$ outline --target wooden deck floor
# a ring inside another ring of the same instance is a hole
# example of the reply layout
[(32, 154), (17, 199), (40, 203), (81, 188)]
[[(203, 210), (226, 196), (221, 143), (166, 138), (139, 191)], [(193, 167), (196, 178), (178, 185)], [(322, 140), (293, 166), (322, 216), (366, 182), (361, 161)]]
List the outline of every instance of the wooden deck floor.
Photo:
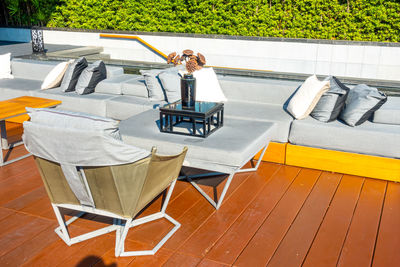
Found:
[[(188, 183), (181, 181), (177, 183), (167, 213), (179, 221), (183, 225), (155, 256), (114, 258), (114, 233), (103, 236), (68, 247), (53, 231), (57, 224), (52, 209), (33, 159), (29, 158), (0, 168), (0, 266), (87, 266), (266, 266), (371, 266), (400, 266), (400, 184), (396, 183), (269, 163), (263, 163), (257, 173), (244, 173), (236, 175), (221, 209), (217, 211)], [(149, 248), (155, 244), (172, 226), (163, 220), (129, 230), (127, 249)], [(105, 224), (103, 218), (95, 217), (96, 221), (82, 220), (74, 223), (71, 234), (79, 234)], [(160, 197), (144, 211), (144, 215), (159, 209), (162, 201)], [(212, 187), (202, 186), (212, 193)], [(217, 187), (220, 191), (224, 182)], [(14, 153), (19, 154), (18, 147)]]

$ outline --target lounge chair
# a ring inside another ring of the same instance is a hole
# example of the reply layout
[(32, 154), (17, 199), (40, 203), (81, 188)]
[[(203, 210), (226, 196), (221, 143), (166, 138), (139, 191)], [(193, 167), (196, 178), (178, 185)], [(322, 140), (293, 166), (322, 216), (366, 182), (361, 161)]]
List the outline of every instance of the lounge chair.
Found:
[[(23, 139), (27, 150), (33, 154), (60, 226), (54, 230), (66, 244), (70, 245), (116, 230), (115, 256), (126, 256), (153, 255), (172, 235), (181, 226), (178, 222), (166, 214), (166, 209), (185, 156), (187, 147), (179, 155), (165, 156), (156, 155), (155, 149), (150, 152), (125, 144), (119, 139), (118, 122), (110, 119), (78, 113), (44, 109), (28, 109), (31, 120), (24, 123), (24, 132)], [(173, 229), (151, 250), (136, 251), (125, 251), (124, 244), (129, 228), (164, 217), (174, 225)], [(67, 226), (86, 213), (90, 213), (113, 218), (113, 224), (104, 228), (71, 238)], [(166, 196), (160, 212), (142, 218), (136, 219), (140, 211), (169, 186)], [(82, 212), (66, 221), (61, 208)]]

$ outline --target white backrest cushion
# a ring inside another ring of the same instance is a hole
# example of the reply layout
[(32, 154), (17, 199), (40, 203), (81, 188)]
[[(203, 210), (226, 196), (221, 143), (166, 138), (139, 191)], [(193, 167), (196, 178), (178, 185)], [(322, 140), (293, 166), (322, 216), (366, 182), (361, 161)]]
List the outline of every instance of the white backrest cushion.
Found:
[(79, 166), (103, 166), (124, 164), (136, 161), (148, 156), (149, 152), (131, 145), (127, 145), (121, 141), (118, 126), (118, 121), (106, 118), (83, 113), (49, 109), (36, 109), (28, 108), (27, 111), (32, 120), (24, 122), (24, 132), (23, 137), (24, 143), (28, 151), (35, 155), (61, 164)]
[(196, 79), (196, 101), (217, 102), (226, 102), (227, 100), (219, 84), (217, 76), (212, 68), (203, 68), (194, 72), (193, 75)]
[(33, 108), (26, 108), (30, 117), (30, 121), (41, 124), (55, 127), (64, 128), (73, 128), (87, 130), (100, 130), (111, 137), (121, 140), (121, 139), (118, 127), (119, 123), (118, 121), (108, 118), (94, 115), (77, 112), (62, 110), (47, 108), (41, 108), (37, 109)]
[(48, 73), (41, 86), (42, 90), (54, 88), (59, 86), (60, 85), (66, 71), (70, 62), (72, 62), (73, 61), (69, 61), (67, 62), (62, 62), (57, 65)]
[(11, 75), (11, 53), (5, 53), (7, 54), (0, 55), (0, 79), (7, 78), (13, 78), (13, 75)]
[(291, 99), (288, 105), (287, 110), (291, 115), (297, 119), (303, 119), (307, 117), (312, 111), (316, 105), (323, 94), (329, 90), (330, 84), (329, 80), (327, 81), (319, 81), (315, 74), (306, 79), (304, 83), (301, 86), (295, 93)]

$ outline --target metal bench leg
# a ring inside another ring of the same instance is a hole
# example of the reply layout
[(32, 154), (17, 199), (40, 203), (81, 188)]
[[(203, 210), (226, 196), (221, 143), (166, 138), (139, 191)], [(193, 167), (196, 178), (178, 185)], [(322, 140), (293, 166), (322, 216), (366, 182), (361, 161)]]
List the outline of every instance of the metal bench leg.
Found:
[(0, 159), (0, 167), (3, 166), (7, 165), (12, 163), (30, 156), (32, 154), (28, 153), (26, 154), (17, 158), (7, 161), (5, 161), (5, 158), (3, 154), (3, 150), (11, 149), (14, 147), (23, 143), (22, 141), (10, 144), (8, 143), (7, 134), (6, 130), (5, 121), (0, 121), (1, 144)]
[(5, 122), (3, 119), (1, 122), (0, 120), (0, 124), (1, 140), (1, 148), (4, 149), (8, 149), (9, 145), (8, 147), (7, 135)]
[[(201, 194), (213, 205), (215, 209), (219, 209), (225, 196), (227, 191), (234, 176), (236, 172), (232, 172), (229, 176), (221, 194), (221, 195), (217, 201), (216, 203), (207, 193), (206, 193), (193, 181), (191, 176), (188, 176), (187, 178), (188, 180), (200, 193)], [(215, 173), (210, 173), (213, 175), (215, 175)]]
[(200, 175), (186, 176), (186, 178), (204, 197), (216, 208), (214, 209), (219, 209), (222, 203), (224, 198), (233, 178), (236, 173), (248, 172), (257, 171), (259, 166), (266, 151), (267, 147), (266, 145), (263, 149), (261, 154), (257, 162), (255, 167), (251, 168), (241, 169), (239, 169), (229, 174), (229, 176), (221, 194), (221, 195), (217, 201), (213, 200), (209, 195), (205, 193), (203, 189), (202, 189), (191, 179), (196, 178), (206, 177), (209, 176), (221, 175), (224, 173), (216, 173), (218, 172), (201, 174)]

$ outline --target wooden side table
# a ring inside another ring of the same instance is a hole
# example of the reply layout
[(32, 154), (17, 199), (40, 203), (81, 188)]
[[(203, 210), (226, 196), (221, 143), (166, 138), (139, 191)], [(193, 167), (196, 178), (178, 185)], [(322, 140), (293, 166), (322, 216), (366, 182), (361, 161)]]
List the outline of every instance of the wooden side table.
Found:
[(26, 107), (37, 108), (43, 108), (54, 107), (62, 103), (58, 100), (47, 99), (29, 96), (24, 96), (2, 101), (0, 101), (0, 126), (1, 140), (0, 163), (0, 167), (14, 162), (27, 157), (31, 155), (29, 153), (14, 159), (6, 161), (3, 156), (3, 150), (9, 150), (18, 145), (22, 144), (22, 141), (10, 143), (7, 137), (6, 124), (6, 120), (11, 119), (16, 117), (27, 113)]

